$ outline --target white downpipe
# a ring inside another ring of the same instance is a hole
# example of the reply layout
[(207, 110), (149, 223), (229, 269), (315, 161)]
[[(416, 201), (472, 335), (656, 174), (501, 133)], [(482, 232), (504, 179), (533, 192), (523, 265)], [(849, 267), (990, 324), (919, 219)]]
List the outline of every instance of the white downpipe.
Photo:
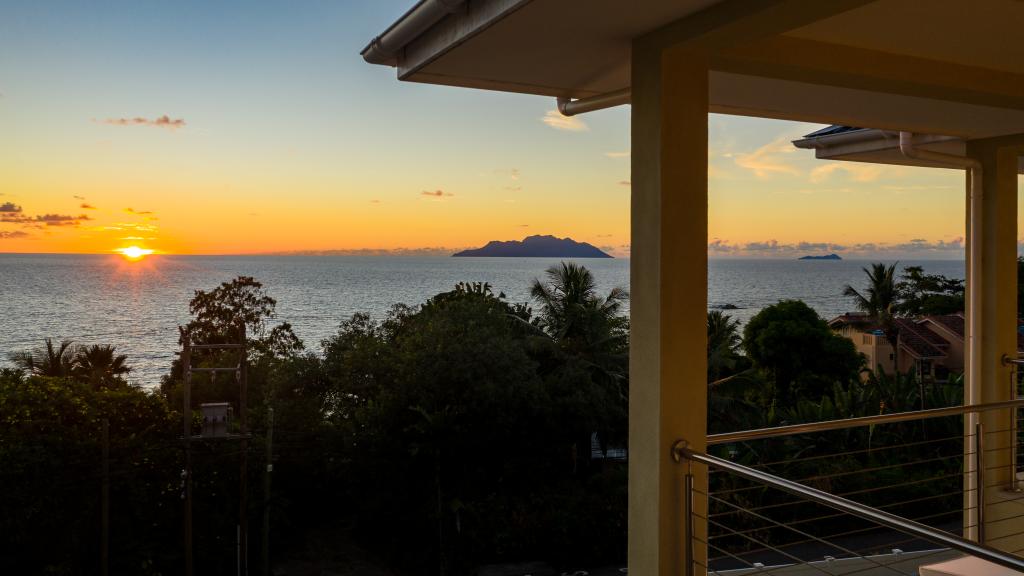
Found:
[(557, 98), (557, 107), (560, 113), (565, 116), (572, 116), (583, 113), (631, 103), (631, 88), (626, 88), (619, 90), (600, 94), (590, 97), (574, 100), (570, 98), (562, 97)]
[[(982, 323), (981, 312), (982, 291), (981, 208), (983, 193), (983, 174), (981, 162), (972, 158), (934, 152), (915, 148), (913, 142), (913, 132), (900, 132), (899, 139), (901, 153), (905, 156), (968, 170), (970, 179), (969, 188), (968, 248), (969, 252), (967, 275), (967, 283), (969, 295), (967, 305), (967, 379), (965, 393), (965, 405), (981, 404), (981, 353), (980, 340)], [(969, 413), (967, 429), (973, 434), (977, 429), (978, 417), (977, 413)], [(977, 497), (979, 491), (976, 485), (976, 475), (967, 475), (969, 489), (974, 489), (975, 506), (978, 506)], [(971, 511), (973, 518), (967, 523), (975, 525), (970, 536), (977, 536), (976, 517), (977, 507)]]
[(361, 53), (365, 61), (372, 64), (394, 65), (397, 54), (409, 43), (447, 15), (461, 9), (467, 0), (421, 0), (390, 28), (375, 38), (363, 49)]

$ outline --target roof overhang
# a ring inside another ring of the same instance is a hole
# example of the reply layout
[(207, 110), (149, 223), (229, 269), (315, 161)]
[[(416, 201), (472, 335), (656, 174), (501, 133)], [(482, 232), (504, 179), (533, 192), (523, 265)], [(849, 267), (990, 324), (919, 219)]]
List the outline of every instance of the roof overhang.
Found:
[(630, 88), (633, 46), (639, 45), (688, 49), (708, 60), (710, 69), (710, 109), (717, 112), (948, 135), (968, 139), (1024, 133), (1024, 43), (1015, 41), (1024, 22), (1024, 2), (1007, 0), (967, 3), (957, 0), (828, 0), (524, 0), (422, 0), (379, 38), (400, 38), (383, 57), (379, 51), (373, 61), (396, 65), (401, 80), (561, 97), (582, 98)]
[[(834, 126), (808, 135), (792, 142), (797, 148), (814, 150), (817, 159), (853, 161), (880, 164), (948, 168), (948, 165), (905, 156), (900, 150), (898, 132), (874, 129), (855, 128), (842, 126)], [(967, 142), (964, 138), (925, 134), (919, 134), (914, 136), (914, 144), (918, 149), (958, 156), (966, 156)], [(1024, 175), (1024, 157), (1019, 160), (1018, 172)]]

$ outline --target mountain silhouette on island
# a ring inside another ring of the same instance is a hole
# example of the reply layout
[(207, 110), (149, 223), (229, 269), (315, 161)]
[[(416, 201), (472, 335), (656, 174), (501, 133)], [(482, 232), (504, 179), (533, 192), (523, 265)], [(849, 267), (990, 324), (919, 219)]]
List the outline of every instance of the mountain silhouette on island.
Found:
[(527, 237), (520, 241), (492, 241), (480, 248), (466, 250), (453, 254), (454, 257), (546, 257), (569, 258), (614, 258), (610, 255), (586, 242), (577, 242), (569, 238), (559, 238), (549, 235), (536, 235)]
[(826, 255), (807, 255), (799, 258), (799, 260), (843, 260), (838, 254), (833, 253)]

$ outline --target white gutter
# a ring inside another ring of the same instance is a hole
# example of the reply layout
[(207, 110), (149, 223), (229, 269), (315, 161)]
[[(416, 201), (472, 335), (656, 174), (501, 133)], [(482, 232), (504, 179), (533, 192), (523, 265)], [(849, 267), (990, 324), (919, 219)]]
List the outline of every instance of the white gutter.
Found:
[(590, 97), (574, 100), (570, 98), (562, 97), (557, 98), (557, 107), (560, 113), (565, 116), (569, 116), (626, 104), (631, 102), (631, 88), (625, 88), (619, 90), (597, 95)]
[[(981, 403), (981, 353), (980, 340), (982, 324), (981, 311), (982, 284), (981, 277), (982, 250), (981, 233), (981, 205), (983, 194), (983, 174), (981, 162), (972, 158), (934, 152), (915, 148), (912, 132), (899, 132), (900, 152), (910, 158), (919, 159), (968, 170), (970, 179), (969, 190), (968, 246), (969, 254), (967, 274), (967, 284), (969, 295), (967, 306), (967, 364), (968, 370), (964, 404), (969, 405)], [(978, 414), (973, 413), (968, 415), (968, 433), (973, 434), (977, 431)], [(978, 476), (971, 473), (968, 477), (968, 489), (974, 489), (975, 499), (979, 492), (974, 484)], [(977, 536), (977, 518), (968, 523), (976, 526), (970, 530)], [(979, 505), (976, 501), (971, 513), (975, 515)]]
[(361, 52), (365, 61), (372, 64), (380, 64), (393, 66), (397, 65), (397, 55), (407, 45), (447, 15), (461, 9), (467, 0), (421, 0), (384, 32), (372, 40)]

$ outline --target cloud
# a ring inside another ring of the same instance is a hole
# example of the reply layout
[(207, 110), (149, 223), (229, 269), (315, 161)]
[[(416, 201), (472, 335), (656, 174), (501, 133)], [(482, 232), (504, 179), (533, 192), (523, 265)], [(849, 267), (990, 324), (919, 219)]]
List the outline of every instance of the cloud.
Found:
[(708, 244), (709, 255), (726, 256), (734, 256), (795, 257), (810, 254), (838, 253), (847, 256), (892, 256), (896, 257), (909, 256), (925, 257), (929, 256), (956, 257), (962, 253), (964, 248), (964, 240), (961, 236), (948, 240), (929, 241), (919, 238), (900, 243), (860, 243), (849, 245), (828, 242), (804, 241), (789, 243), (781, 243), (774, 239), (741, 243), (732, 243), (722, 238), (714, 238)]
[(129, 207), (124, 209), (124, 212), (131, 214), (138, 215), (150, 215), (154, 213), (151, 211), (141, 211), (133, 210), (135, 209)]
[(809, 177), (810, 183), (819, 183), (825, 181), (832, 175), (838, 172), (844, 172), (852, 179), (857, 182), (872, 182), (877, 180), (883, 173), (883, 167), (878, 165), (843, 162), (836, 161), (820, 165), (811, 170)]
[(90, 210), (94, 210), (98, 209), (94, 206), (83, 202), (80, 206), (80, 208)]
[(564, 116), (557, 110), (549, 110), (541, 120), (544, 124), (555, 129), (559, 130), (577, 132), (588, 131), (589, 127), (579, 118), (574, 116)]
[[(759, 179), (768, 179), (775, 175), (780, 174), (792, 176), (801, 176), (801, 171), (790, 163), (786, 157), (796, 150), (791, 144), (789, 135), (782, 135), (749, 153), (736, 153), (731, 155), (736, 165), (749, 170)], [(724, 157), (731, 157), (727, 153)]]
[(29, 234), (23, 231), (0, 231), (0, 239), (9, 239), (20, 238), (29, 236)]
[(143, 117), (123, 118), (108, 118), (101, 121), (103, 124), (119, 126), (145, 126), (163, 128), (174, 130), (184, 127), (186, 124), (185, 120), (180, 118), (172, 119), (168, 115), (164, 115), (151, 119)]
[(32, 217), (18, 213), (0, 212), (0, 223), (4, 223), (28, 225), (32, 225), (35, 221)]
[(85, 201), (86, 199), (84, 196), (74, 195), (73, 198), (78, 200)]
[(22, 212), (22, 207), (11, 202), (6, 202), (1, 204), (0, 205), (0, 213), (10, 214), (11, 213), (18, 213)]
[(77, 226), (83, 221), (88, 221), (93, 219), (84, 214), (76, 216), (56, 214), (46, 214), (33, 217), (34, 221), (45, 224), (47, 226)]
[(445, 197), (450, 197), (454, 196), (454, 193), (444, 191), (440, 189), (431, 191), (427, 190), (421, 191), (421, 196), (439, 200)]
[(623, 151), (619, 152), (604, 152), (604, 156), (615, 159), (624, 158), (629, 158), (631, 155), (631, 151)]
[(621, 180), (616, 183), (621, 186), (631, 187), (631, 180)]
[(516, 226), (522, 228), (526, 228), (530, 226), (529, 224), (520, 224)]
[(369, 202), (372, 204), (378, 204), (382, 203), (382, 201), (378, 199), (371, 199)]

